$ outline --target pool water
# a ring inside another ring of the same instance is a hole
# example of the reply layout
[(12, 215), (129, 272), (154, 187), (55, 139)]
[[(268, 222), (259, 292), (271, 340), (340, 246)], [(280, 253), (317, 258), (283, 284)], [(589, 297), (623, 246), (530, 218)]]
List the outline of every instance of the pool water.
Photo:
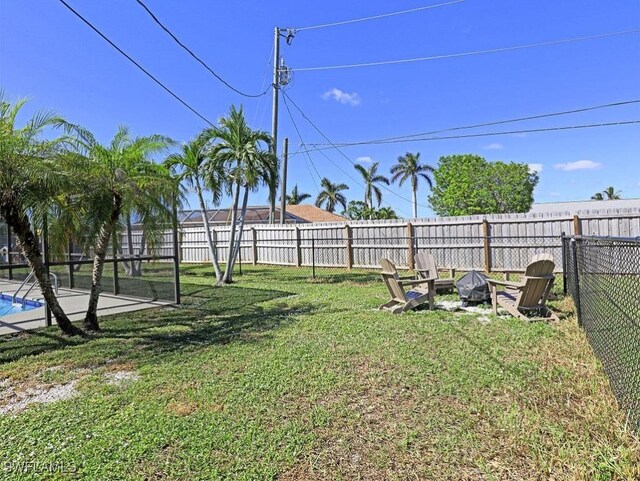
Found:
[(13, 304), (12, 300), (12, 296), (5, 294), (0, 294), (0, 317), (5, 317), (10, 315), (19, 313), (31, 310), (36, 309), (43, 306), (43, 304), (39, 302), (30, 300), (24, 300), (20, 298), (16, 298), (16, 304)]

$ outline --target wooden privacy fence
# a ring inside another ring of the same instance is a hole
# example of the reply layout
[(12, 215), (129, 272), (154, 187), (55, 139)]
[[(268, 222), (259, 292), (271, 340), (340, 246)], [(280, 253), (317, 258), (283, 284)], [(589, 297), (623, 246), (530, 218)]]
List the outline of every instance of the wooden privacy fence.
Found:
[[(603, 215), (537, 214), (514, 214), (426, 219), (410, 221), (361, 221), (355, 222), (288, 225), (246, 225), (240, 252), (241, 263), (292, 266), (308, 266), (344, 268), (377, 268), (381, 257), (389, 257), (399, 268), (413, 268), (416, 252), (426, 248), (434, 255), (439, 266), (447, 269), (468, 270), (472, 269), (499, 272), (517, 272), (523, 270), (533, 255), (542, 252), (550, 252), (556, 261), (557, 270), (561, 271), (562, 235), (622, 236), (627, 237), (640, 236), (640, 212), (629, 209)], [(182, 227), (180, 235), (181, 262), (201, 263), (210, 261), (204, 227)], [(220, 260), (224, 261), (228, 254), (229, 227), (216, 226), (211, 230)], [(137, 232), (134, 236), (134, 245), (139, 242), (141, 235)]]

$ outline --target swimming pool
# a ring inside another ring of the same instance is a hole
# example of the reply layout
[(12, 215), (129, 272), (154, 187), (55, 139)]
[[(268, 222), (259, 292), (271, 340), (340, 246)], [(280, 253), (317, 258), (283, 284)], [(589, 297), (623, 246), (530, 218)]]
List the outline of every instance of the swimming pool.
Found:
[(43, 304), (37, 301), (29, 300), (24, 300), (20, 298), (16, 298), (16, 304), (13, 304), (11, 295), (4, 294), (0, 294), (0, 318), (19, 313), (31, 310), (36, 309), (43, 306)]

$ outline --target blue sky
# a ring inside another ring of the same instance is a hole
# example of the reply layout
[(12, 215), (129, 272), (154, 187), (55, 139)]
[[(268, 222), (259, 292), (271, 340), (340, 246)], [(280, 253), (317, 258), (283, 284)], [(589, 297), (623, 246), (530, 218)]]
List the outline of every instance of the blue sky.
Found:
[[(640, 34), (632, 34), (529, 49), (404, 64), (333, 70), (296, 72), (286, 92), (334, 143), (396, 136), (640, 98)], [(206, 125), (145, 76), (55, 0), (0, 0), (0, 85), (10, 97), (30, 96), (30, 109), (51, 109), (92, 130), (101, 139), (107, 141), (120, 123), (129, 125), (135, 134), (162, 133), (182, 142), (193, 137)], [(640, 3), (636, 0), (540, 0), (533, 2), (467, 0), (456, 4), (379, 20), (298, 32), (291, 46), (283, 45), (282, 54), (290, 68), (299, 68), (404, 59), (514, 46), (640, 28)], [(419, 151), (423, 160), (435, 166), (441, 155), (473, 152), (489, 159), (538, 164), (541, 180), (534, 196), (538, 202), (584, 199), (612, 184), (627, 197), (640, 197), (640, 124), (620, 127), (344, 148), (344, 152), (355, 162), (377, 161), (386, 172), (401, 153)], [(273, 27), (302, 27), (437, 4), (443, 0), (414, 0), (350, 2), (249, 1), (245, 2), (146, 1), (157, 16), (224, 78), (243, 91), (257, 92), (269, 85)], [(271, 96), (254, 99), (241, 98), (218, 82), (160, 30), (134, 0), (95, 2), (69, 0), (70, 4), (167, 85), (214, 122), (233, 104), (243, 104), (252, 127), (270, 130)], [(640, 119), (640, 104), (471, 131), (478, 132), (538, 128)], [(290, 158), (289, 184), (316, 195), (318, 180), (302, 154)], [(363, 189), (318, 152), (311, 154), (319, 174), (350, 185), (349, 199), (362, 199)], [(306, 144), (325, 142), (292, 106), (294, 118)], [(292, 151), (297, 150), (300, 141), (281, 102), (280, 137), (289, 136)], [(403, 215), (411, 213), (411, 203), (386, 191), (384, 199)], [(329, 149), (325, 155), (356, 179), (354, 167), (338, 152)], [(266, 192), (257, 192), (251, 203), (265, 204)], [(391, 189), (410, 200), (409, 187)], [(419, 192), (419, 203), (426, 206), (427, 186)], [(430, 215), (430, 210), (421, 205), (419, 215)]]

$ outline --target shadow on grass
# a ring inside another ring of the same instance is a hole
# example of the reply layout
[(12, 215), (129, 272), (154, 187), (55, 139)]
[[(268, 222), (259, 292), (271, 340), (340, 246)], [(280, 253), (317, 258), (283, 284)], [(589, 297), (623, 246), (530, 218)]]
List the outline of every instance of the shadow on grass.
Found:
[(222, 288), (185, 284), (183, 294), (183, 304), (122, 314), (101, 318), (102, 331), (87, 338), (67, 337), (60, 334), (56, 327), (40, 329), (0, 338), (0, 364), (14, 361), (24, 357), (84, 345), (89, 355), (102, 355), (106, 358), (132, 359), (209, 344), (223, 344), (234, 341), (247, 342), (264, 337), (265, 333), (292, 319), (292, 315), (315, 310), (313, 306), (297, 305), (294, 309), (283, 303), (265, 308), (260, 303), (290, 296), (293, 293), (277, 290), (247, 288), (235, 285)]

